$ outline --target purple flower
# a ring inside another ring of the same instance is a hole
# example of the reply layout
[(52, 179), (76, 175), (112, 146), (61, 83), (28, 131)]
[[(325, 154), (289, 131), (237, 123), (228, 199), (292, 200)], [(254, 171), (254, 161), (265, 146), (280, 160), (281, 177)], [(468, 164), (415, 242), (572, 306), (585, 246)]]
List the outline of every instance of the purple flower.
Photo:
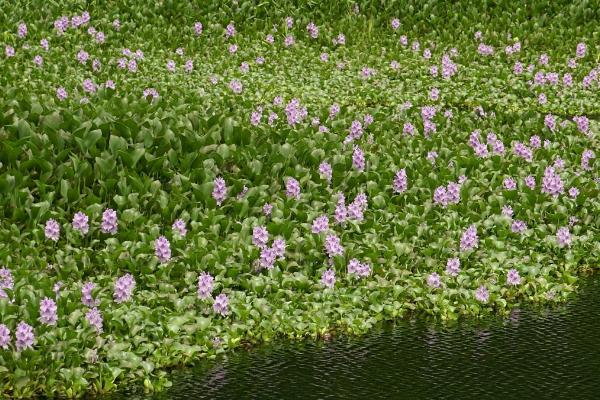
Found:
[(62, 101), (66, 99), (68, 96), (67, 92), (64, 87), (58, 87), (56, 91), (56, 95), (58, 99), (58, 100)]
[(595, 154), (592, 150), (588, 149), (587, 149), (582, 153), (581, 166), (584, 170), (590, 170), (592, 169), (589, 164), (591, 160), (595, 159)]
[(273, 206), (272, 204), (267, 203), (263, 205), (263, 214), (266, 216), (272, 215), (271, 214)]
[(274, 38), (272, 34), (268, 34), (265, 39), (269, 44), (273, 44), (274, 42)]
[(475, 225), (472, 225), (463, 232), (460, 242), (460, 247), (461, 251), (468, 251), (478, 247), (478, 240), (477, 231)]
[(284, 239), (279, 237), (275, 238), (272, 244), (272, 250), (277, 258), (281, 260), (285, 258), (286, 243)]
[(161, 235), (155, 242), (155, 254), (158, 258), (161, 263), (167, 263), (171, 258), (171, 253), (170, 244), (167, 238)]
[(42, 38), (40, 42), (41, 47), (46, 51), (50, 50), (49, 49), (49, 43), (47, 39), (46, 38)]
[(155, 88), (146, 88), (143, 92), (143, 97), (146, 98), (149, 96), (153, 97), (151, 98), (154, 99), (155, 99), (159, 97), (159, 94)]
[(177, 219), (172, 225), (172, 229), (175, 233), (181, 237), (185, 237), (187, 232), (185, 221), (181, 219)]
[(232, 91), (236, 94), (240, 94), (242, 92), (243, 88), (243, 87), (242, 83), (238, 80), (237, 80), (233, 79), (235, 80), (230, 81), (229, 86)]
[(516, 182), (513, 178), (509, 177), (508, 177), (504, 179), (503, 184), (504, 188), (507, 190), (515, 190), (516, 188)]
[(60, 233), (60, 226), (54, 219), (50, 219), (46, 222), (45, 229), (45, 235), (46, 239), (54, 241), (58, 241)]
[(184, 65), (184, 70), (189, 73), (193, 71), (194, 64), (193, 66), (193, 61), (194, 60), (188, 59)]
[(575, 187), (571, 187), (568, 192), (570, 197), (574, 199), (578, 196), (579, 192), (579, 190)]
[(510, 269), (507, 274), (507, 284), (515, 286), (520, 284), (521, 282), (521, 278), (518, 271), (515, 269)]
[(329, 258), (333, 258), (334, 256), (338, 256), (343, 255), (344, 249), (341, 244), (340, 238), (334, 234), (330, 234), (326, 237), (325, 244), (325, 250)]
[(319, 28), (312, 22), (310, 22), (307, 26), (306, 28), (310, 36), (310, 37), (314, 39), (318, 37), (319, 32)]
[(331, 183), (332, 177), (332, 168), (330, 164), (325, 161), (320, 164), (319, 168), (319, 172), (321, 176), (322, 177), (329, 183)]
[(581, 58), (585, 57), (587, 48), (585, 43), (581, 42), (577, 44), (576, 51), (576, 56), (577, 58)]
[(82, 84), (84, 92), (93, 93), (97, 92), (96, 91), (96, 84), (90, 79), (85, 79)]
[(14, 279), (12, 274), (10, 270), (4, 267), (0, 268), (0, 289), (10, 289), (12, 290), (14, 286)]
[(393, 30), (397, 30), (400, 26), (400, 20), (397, 18), (393, 18), (391, 22), (391, 26)]
[(577, 116), (573, 117), (573, 122), (576, 122), (579, 131), (585, 134), (587, 134), (589, 130), (589, 119), (585, 116)]
[(175, 72), (176, 66), (176, 64), (174, 60), (168, 60), (166, 66), (167, 70), (170, 72)]
[(530, 143), (531, 147), (537, 149), (541, 148), (541, 139), (538, 135), (534, 135), (530, 137)]
[(99, 59), (94, 59), (92, 63), (92, 68), (94, 72), (96, 72), (100, 71), (101, 67), (101, 63)]
[(415, 135), (415, 128), (413, 124), (409, 122), (405, 122), (403, 126), (403, 134), (413, 136)]
[(268, 118), (268, 122), (269, 126), (272, 126), (278, 118), (278, 115), (276, 113), (272, 112), (271, 111)]
[(25, 23), (21, 22), (20, 24), (19, 22), (17, 33), (19, 38), (23, 38), (27, 35), (28, 29), (27, 31), (27, 26)]
[(265, 246), (261, 250), (259, 264), (261, 268), (264, 268), (270, 270), (274, 268), (274, 264), (276, 259), (275, 251), (274, 253), (273, 249)]
[(444, 208), (447, 204), (447, 196), (446, 189), (444, 186), (440, 186), (435, 189), (433, 196), (433, 200), (435, 204), (438, 204), (443, 206)]
[(121, 26), (120, 24), (120, 20), (119, 19), (115, 19), (112, 24), (114, 29), (117, 31), (119, 31)]
[(434, 272), (427, 276), (427, 283), (429, 287), (433, 288), (437, 288), (441, 287), (440, 275)]
[(513, 67), (513, 72), (515, 75), (519, 75), (523, 73), (524, 70), (523, 63), (516, 61)]
[(300, 185), (298, 181), (296, 179), (292, 178), (288, 178), (285, 183), (286, 187), (286, 196), (289, 198), (294, 198), (299, 199), (300, 197)]
[(260, 110), (256, 110), (251, 113), (250, 122), (250, 124), (254, 126), (258, 126), (260, 124), (262, 116), (262, 112)]
[(59, 281), (53, 285), (53, 292), (54, 292), (56, 297), (58, 298), (60, 295), (60, 291), (63, 285), (63, 282)]
[(345, 205), (345, 198), (342, 192), (338, 193), (338, 201), (334, 214), (335, 219), (337, 223), (343, 223), (347, 218), (347, 209)]
[(129, 71), (134, 73), (137, 72), (137, 61), (134, 59), (128, 60), (127, 67)]
[(198, 298), (203, 299), (210, 297), (213, 290), (214, 278), (209, 274), (203, 271), (198, 278), (198, 283), (197, 294)]
[(3, 324), (0, 324), (0, 348), (7, 350), (11, 340), (10, 333), (11, 333), (7, 326)]
[(203, 26), (201, 22), (195, 22), (194, 26), (194, 30), (197, 37), (198, 36), (202, 33), (203, 29)]
[(214, 312), (223, 315), (221, 316), (225, 316), (227, 315), (229, 311), (228, 306), (229, 308), (229, 299), (226, 294), (222, 294), (224, 293), (218, 295), (215, 299), (213, 304), (213, 308)]
[(547, 98), (545, 94), (544, 93), (540, 93), (538, 97), (538, 103), (541, 104), (546, 104), (547, 102)]
[(348, 274), (350, 274), (357, 273), (360, 269), (361, 264), (360, 264), (359, 260), (355, 259), (351, 259), (348, 264), (347, 266), (347, 270)]
[(475, 299), (483, 303), (487, 303), (489, 299), (489, 293), (486, 287), (482, 285), (475, 291)]
[(335, 103), (334, 103), (330, 106), (329, 111), (329, 118), (331, 119), (335, 117), (340, 111), (340, 107), (339, 104)]
[(494, 53), (494, 49), (493, 47), (489, 45), (485, 45), (484, 43), (480, 43), (477, 50), (479, 54), (486, 56), (490, 56), (491, 55)]
[(103, 319), (101, 314), (99, 310), (95, 307), (88, 310), (85, 316), (86, 320), (96, 331), (99, 334), (103, 332)]
[(253, 228), (253, 232), (252, 241), (253, 245), (261, 249), (265, 248), (268, 242), (269, 235), (267, 230), (266, 227), (262, 226), (258, 226)]
[(405, 169), (400, 169), (400, 170), (396, 172), (393, 183), (393, 191), (396, 193), (402, 193), (406, 191), (408, 182), (407, 181), (407, 177)]
[(16, 341), (16, 350), (20, 352), (21, 351), (27, 349), (31, 349), (34, 343), (35, 339), (33, 328), (22, 320), (18, 325), (15, 333)]
[(89, 58), (89, 53), (88, 53), (84, 50), (82, 49), (77, 53), (76, 58), (81, 64), (85, 64)]
[(349, 130), (350, 133), (348, 138), (345, 140), (350, 141), (351, 141), (355, 139), (359, 139), (362, 135), (363, 133), (363, 129), (362, 124), (359, 120), (354, 120), (351, 124), (351, 126)]
[(431, 151), (427, 153), (426, 159), (429, 161), (433, 164), (435, 164), (435, 162), (438, 156), (438, 153), (435, 151)]
[(359, 277), (365, 277), (371, 274), (371, 267), (370, 265), (365, 263), (360, 263), (357, 259), (353, 259), (349, 261), (347, 268), (348, 274), (355, 274)]
[(571, 241), (571, 237), (570, 235), (569, 228), (567, 227), (562, 227), (558, 229), (557, 234), (557, 239), (558, 245), (562, 247), (570, 245)]
[(220, 206), (227, 196), (227, 192), (228, 190), (225, 181), (222, 177), (217, 177), (214, 181), (214, 186), (212, 194), (213, 199), (215, 200), (218, 206)]
[(225, 35), (227, 38), (232, 37), (236, 34), (236, 31), (233, 23), (229, 23), (226, 28)]
[(299, 100), (294, 98), (287, 104), (285, 108), (285, 112), (287, 117), (288, 125), (293, 126), (300, 123), (304, 120), (308, 114), (307, 107), (302, 107)]
[(521, 220), (514, 220), (512, 223), (511, 229), (513, 233), (520, 233), (524, 232), (527, 228), (527, 226), (525, 222)]
[(293, 18), (289, 17), (286, 17), (286, 25), (288, 28), (292, 28), (293, 24)]
[(457, 276), (460, 271), (460, 262), (459, 258), (451, 258), (447, 260), (446, 268), (446, 272), (451, 276)]
[(96, 287), (96, 285), (92, 282), (88, 282), (83, 285), (82, 290), (82, 295), (81, 299), (82, 303), (83, 304), (88, 307), (94, 307), (98, 305), (99, 305), (100, 301), (96, 299), (93, 299), (92, 292)]
[(360, 147), (355, 145), (354, 148), (352, 159), (353, 164), (354, 168), (358, 170), (360, 172), (364, 171), (365, 165), (365, 160), (364, 155)]
[(103, 213), (102, 217), (101, 230), (104, 233), (117, 234), (118, 224), (116, 211), (112, 209), (106, 209)]
[(289, 47), (295, 44), (295, 40), (293, 36), (294, 35), (287, 35), (284, 40), (284, 43), (285, 47)]
[(555, 169), (552, 167), (546, 167), (544, 175), (542, 181), (542, 187), (541, 191), (555, 197), (563, 193), (564, 189), (564, 185), (562, 180), (559, 175), (555, 174)]
[(356, 201), (353, 201), (347, 208), (348, 213), (348, 217), (353, 220), (355, 220), (359, 222), (363, 220), (364, 218), (364, 211)]
[(114, 291), (113, 296), (116, 303), (126, 302), (130, 300), (134, 289), (136, 284), (135, 280), (132, 275), (129, 273), (117, 279), (114, 286)]
[(318, 217), (313, 221), (312, 228), (312, 233), (317, 234), (323, 232), (325, 232), (329, 230), (329, 220), (327, 216), (325, 215), (321, 215), (323, 216)]
[(328, 269), (323, 272), (321, 279), (321, 283), (326, 287), (330, 289), (334, 287), (336, 279), (335, 276), (335, 271), (332, 269)]
[(88, 220), (88, 216), (82, 212), (77, 212), (74, 216), (72, 222), (72, 227), (83, 234), (87, 234), (89, 230)]
[(535, 177), (528, 175), (524, 180), (525, 185), (529, 187), (531, 190), (535, 189), (536, 184)]
[(47, 297), (46, 297), (40, 301), (39, 311), (40, 315), (39, 319), (41, 323), (48, 325), (56, 325), (57, 319), (57, 307), (55, 301)]

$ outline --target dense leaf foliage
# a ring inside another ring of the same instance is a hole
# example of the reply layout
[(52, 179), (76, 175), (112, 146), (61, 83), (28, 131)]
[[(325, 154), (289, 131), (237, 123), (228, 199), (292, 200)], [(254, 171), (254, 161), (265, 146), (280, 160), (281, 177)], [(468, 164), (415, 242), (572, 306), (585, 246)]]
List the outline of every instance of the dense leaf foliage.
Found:
[(350, 2), (284, 1), (190, 2), (167, 0), (152, 2), (120, 1), (76, 1), (66, 10), (62, 2), (16, 1), (3, 5), (0, 15), (0, 269), (0, 394), (14, 397), (111, 391), (124, 382), (141, 380), (148, 391), (170, 385), (165, 370), (248, 343), (284, 337), (322, 336), (333, 331), (363, 333), (378, 322), (417, 312), (446, 320), (505, 312), (521, 302), (564, 301), (575, 289), (579, 272), (598, 267), (600, 256), (599, 142), (600, 74), (596, 8), (585, 2), (535, 1), (523, 9), (508, 1), (392, 1)]

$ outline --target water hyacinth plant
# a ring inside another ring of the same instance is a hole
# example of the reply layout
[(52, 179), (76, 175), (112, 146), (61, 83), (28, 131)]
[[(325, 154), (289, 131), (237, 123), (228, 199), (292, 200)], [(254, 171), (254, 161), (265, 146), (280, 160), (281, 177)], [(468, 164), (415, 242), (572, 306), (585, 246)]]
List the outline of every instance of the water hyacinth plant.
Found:
[[(75, 396), (113, 391), (134, 381), (150, 392), (169, 386), (168, 368), (215, 356), (243, 344), (287, 338), (320, 337), (334, 331), (361, 334), (378, 322), (419, 313), (446, 320), (507, 313), (524, 302), (560, 302), (576, 291), (579, 273), (598, 268), (600, 253), (599, 77), (596, 25), (600, 9), (563, 0), (534, 0), (532, 7), (515, 9), (513, 2), (498, 0), (492, 18), (482, 1), (383, 2), (267, 2), (260, 6), (245, 0), (230, 2), (74, 2), (4, 2), (2, 9), (3, 34), (0, 38), (0, 285), (0, 397)], [(530, 10), (545, 10), (544, 19)]]

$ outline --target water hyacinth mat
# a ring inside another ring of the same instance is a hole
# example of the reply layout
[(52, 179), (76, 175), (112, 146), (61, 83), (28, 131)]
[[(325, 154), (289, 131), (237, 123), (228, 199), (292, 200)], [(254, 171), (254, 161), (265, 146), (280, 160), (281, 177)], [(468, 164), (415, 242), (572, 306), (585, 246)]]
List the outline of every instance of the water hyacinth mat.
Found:
[(363, 334), (380, 321), (423, 314), (445, 321), (506, 313), (521, 303), (562, 302), (576, 291), (580, 274), (598, 268), (600, 253), (599, 133), (600, 85), (598, 10), (583, 3), (536, 0), (525, 10), (503, 0), (496, 1), (491, 12), (484, 1), (328, 2), (300, 5), (290, 1), (179, 2), (173, 1), (142, 2), (74, 1), (69, 5), (36, 1), (4, 2), (0, 14), (0, 396), (18, 398), (41, 395), (74, 397), (112, 391), (134, 382), (153, 392), (170, 385), (166, 371), (240, 346), (282, 338), (322, 337), (333, 332)]

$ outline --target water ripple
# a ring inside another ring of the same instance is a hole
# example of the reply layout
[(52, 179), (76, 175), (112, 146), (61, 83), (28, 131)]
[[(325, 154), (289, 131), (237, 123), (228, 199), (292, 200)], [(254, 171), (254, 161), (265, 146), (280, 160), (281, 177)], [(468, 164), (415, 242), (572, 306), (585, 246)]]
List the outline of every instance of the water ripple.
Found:
[[(256, 348), (249, 352), (239, 351), (218, 362), (207, 362), (194, 371), (175, 373), (173, 386), (168, 392), (152, 396), (157, 399), (444, 399), (600, 399), (600, 312), (600, 286), (597, 278), (584, 287), (576, 300), (557, 309), (549, 310), (517, 309), (507, 318), (474, 325), (466, 322), (453, 326), (437, 326), (421, 321), (402, 321), (386, 326), (363, 337), (337, 337), (327, 342), (275, 343)], [(145, 398), (123, 393), (120, 398)]]

